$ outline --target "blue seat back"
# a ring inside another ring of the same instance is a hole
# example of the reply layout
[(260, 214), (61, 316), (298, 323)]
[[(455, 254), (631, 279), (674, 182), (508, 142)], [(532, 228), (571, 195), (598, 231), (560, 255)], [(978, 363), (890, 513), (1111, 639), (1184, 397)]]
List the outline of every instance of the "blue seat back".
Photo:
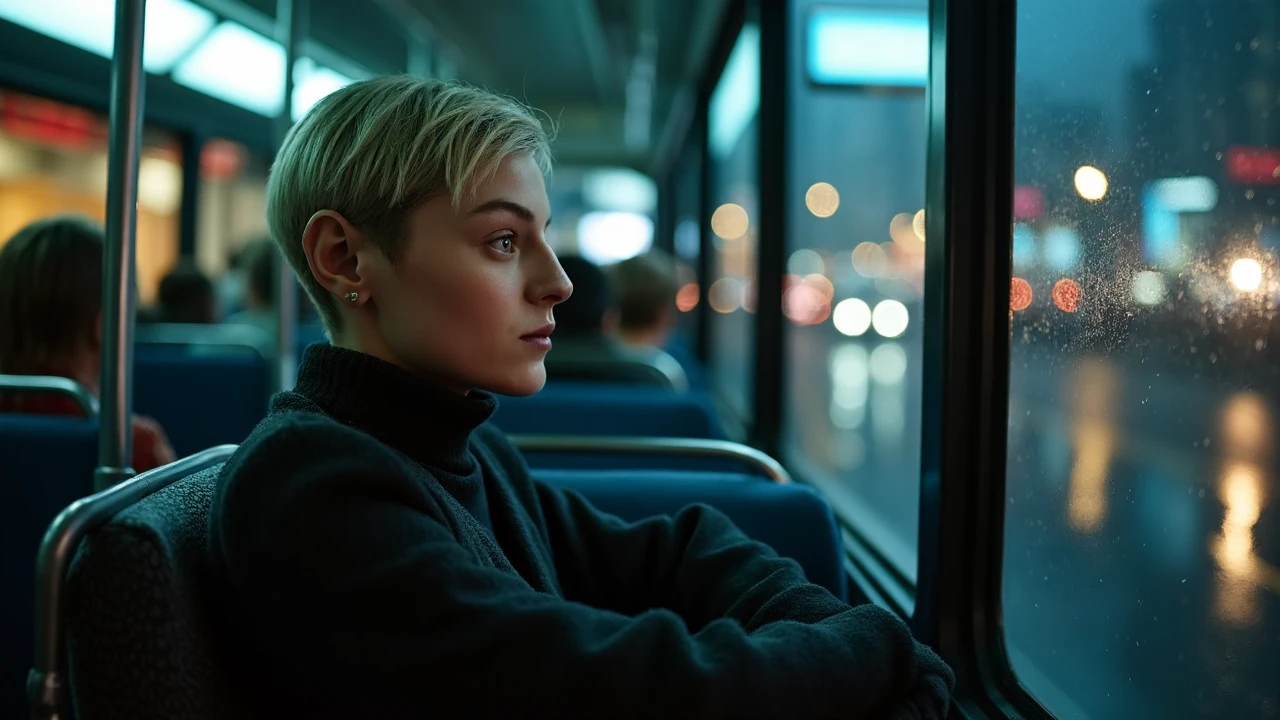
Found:
[(667, 353), (681, 365), (685, 372), (690, 389), (702, 389), (707, 387), (706, 374), (701, 364), (696, 358), (688, 341), (683, 335), (674, 335), (664, 349)]
[(56, 515), (70, 503), (93, 492), (93, 475), (97, 461), (99, 427), (96, 419), (0, 414), (0, 511), (4, 515), (0, 522), (0, 581), (8, 598), (0, 615), (0, 717), (26, 718), (25, 678), (33, 660), (34, 584), (37, 551), (45, 532)]
[(267, 412), (270, 373), (267, 361), (256, 353), (205, 350), (201, 352), (179, 346), (158, 346), (140, 345), (135, 348), (134, 371), (134, 411), (157, 420), (169, 438), (177, 455), (182, 457), (216, 445), (241, 443)]
[(840, 532), (831, 509), (819, 494), (806, 486), (765, 482), (749, 476), (721, 473), (633, 471), (585, 471), (540, 469), (534, 471), (535, 477), (553, 486), (573, 489), (583, 494), (600, 510), (633, 521), (657, 515), (671, 515), (691, 503), (704, 503), (724, 512), (747, 536), (770, 546), (781, 555), (794, 559), (802, 566), (809, 581), (825, 587), (842, 600), (848, 600)]
[(507, 434), (542, 434), (604, 436), (654, 436), (723, 439), (725, 434), (708, 397), (696, 392), (675, 394), (652, 388), (588, 383), (547, 384), (541, 392), (529, 397), (502, 397), (492, 421)]

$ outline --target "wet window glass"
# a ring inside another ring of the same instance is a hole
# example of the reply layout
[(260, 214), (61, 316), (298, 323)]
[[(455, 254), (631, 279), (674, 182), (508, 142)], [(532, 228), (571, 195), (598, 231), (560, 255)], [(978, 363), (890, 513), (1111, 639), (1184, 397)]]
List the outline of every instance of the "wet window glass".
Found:
[[(791, 60), (791, 111), (786, 264), (782, 302), (786, 326), (785, 456), (789, 466), (822, 489), (834, 507), (908, 582), (915, 582), (919, 508), (922, 328), (926, 114), (924, 87), (928, 48), (925, 3), (867, 12), (864, 4), (824, 2), (792, 4), (792, 46), (808, 49)], [(875, 37), (888, 26), (906, 33), (893, 46), (893, 53), (862, 56), (844, 51), (868, 33)]]
[(1280, 401), (1280, 331), (1275, 316), (1280, 293), (1280, 7), (1274, 0), (1023, 0), (1018, 5), (1016, 136), (1008, 467), (1003, 608), (1009, 654), (1020, 681), (1058, 717), (1275, 717), (1280, 705), (1274, 675), (1280, 648), (1280, 512), (1275, 449)]
[(709, 102), (707, 138), (710, 180), (711, 214), (703, 228), (711, 234), (711, 279), (706, 293), (711, 349), (711, 371), (719, 392), (733, 412), (744, 421), (750, 419), (753, 396), (756, 284), (756, 258), (759, 232), (758, 131), (760, 76), (759, 27), (749, 22), (741, 30)]

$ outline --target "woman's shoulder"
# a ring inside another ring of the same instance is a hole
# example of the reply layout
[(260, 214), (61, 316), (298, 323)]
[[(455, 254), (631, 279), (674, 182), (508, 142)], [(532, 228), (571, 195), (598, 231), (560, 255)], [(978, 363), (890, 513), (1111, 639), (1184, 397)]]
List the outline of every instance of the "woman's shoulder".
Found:
[(259, 515), (285, 512), (301, 503), (320, 502), (346, 502), (347, 497), (367, 496), (389, 488), (402, 492), (417, 485), (401, 456), (371, 436), (319, 412), (290, 411), (274, 412), (261, 422), (223, 466), (215, 499), (215, 515), (233, 508), (239, 514)]

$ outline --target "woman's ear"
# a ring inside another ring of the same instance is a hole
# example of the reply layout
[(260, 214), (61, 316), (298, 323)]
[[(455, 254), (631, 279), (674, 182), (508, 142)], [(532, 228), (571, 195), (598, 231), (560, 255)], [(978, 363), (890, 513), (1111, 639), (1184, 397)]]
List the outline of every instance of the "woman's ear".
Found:
[(315, 213), (308, 222), (301, 241), (310, 271), (318, 284), (338, 298), (344, 298), (353, 293), (359, 296), (367, 296), (359, 269), (357, 253), (362, 249), (363, 237), (341, 214), (330, 210), (322, 210)]

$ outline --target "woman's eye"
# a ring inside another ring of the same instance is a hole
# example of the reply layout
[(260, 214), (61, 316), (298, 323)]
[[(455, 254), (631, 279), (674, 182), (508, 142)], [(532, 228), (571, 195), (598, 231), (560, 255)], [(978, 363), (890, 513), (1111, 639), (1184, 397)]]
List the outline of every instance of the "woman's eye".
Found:
[(513, 251), (513, 237), (508, 235), (493, 239), (489, 243), (490, 246), (502, 253), (509, 253)]

